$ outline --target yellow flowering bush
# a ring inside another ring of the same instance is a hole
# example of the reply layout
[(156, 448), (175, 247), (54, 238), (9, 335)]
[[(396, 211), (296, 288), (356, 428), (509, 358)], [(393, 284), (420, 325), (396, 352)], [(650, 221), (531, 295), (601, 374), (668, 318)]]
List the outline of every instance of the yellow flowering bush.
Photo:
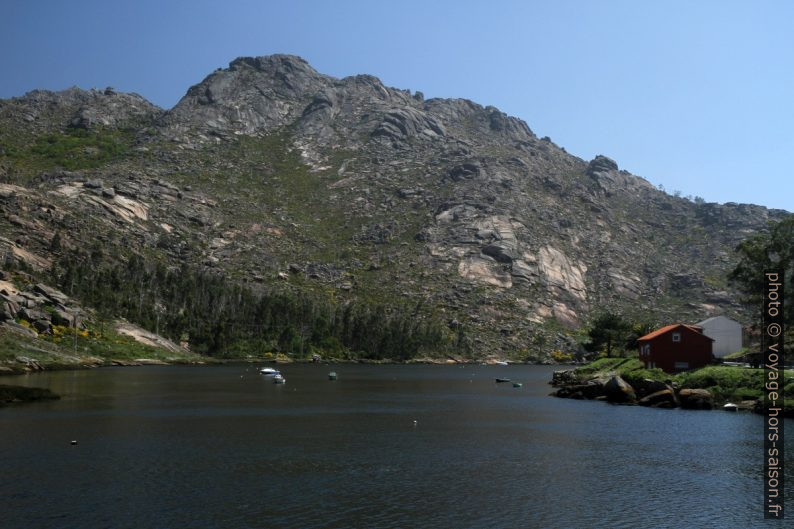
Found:
[(558, 363), (568, 363), (572, 362), (574, 358), (572, 353), (564, 353), (558, 350), (554, 350), (551, 354), (553, 360)]

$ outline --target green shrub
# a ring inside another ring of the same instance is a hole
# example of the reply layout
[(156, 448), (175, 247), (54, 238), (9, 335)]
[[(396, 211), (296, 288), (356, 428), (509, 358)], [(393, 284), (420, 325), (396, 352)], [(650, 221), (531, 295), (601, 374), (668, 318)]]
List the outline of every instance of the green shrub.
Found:
[(741, 388), (733, 393), (733, 398), (736, 400), (757, 400), (763, 398), (763, 391), (759, 389), (747, 388)]
[(35, 139), (31, 146), (5, 147), (5, 156), (11, 159), (17, 166), (38, 170), (58, 167), (70, 170), (88, 169), (99, 167), (113, 160), (121, 158), (129, 152), (133, 140), (132, 133), (118, 130), (100, 129), (89, 131), (81, 129), (70, 129), (66, 132), (46, 134)]

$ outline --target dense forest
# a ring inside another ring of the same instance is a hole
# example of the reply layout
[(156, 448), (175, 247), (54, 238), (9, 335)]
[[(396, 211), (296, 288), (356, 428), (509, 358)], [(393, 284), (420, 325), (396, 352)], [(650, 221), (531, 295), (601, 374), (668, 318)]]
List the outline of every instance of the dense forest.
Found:
[(273, 352), (281, 352), (297, 358), (308, 357), (316, 353), (337, 358), (348, 357), (404, 361), (417, 356), (444, 353), (454, 343), (447, 328), (422, 310), (421, 306), (385, 306), (354, 302), (338, 303), (315, 294), (269, 289), (256, 290), (223, 277), (185, 264), (178, 268), (170, 268), (135, 255), (128, 259), (115, 261), (108, 259), (98, 251), (65, 254), (52, 267), (55, 281), (65, 293), (96, 309), (102, 319), (122, 318), (176, 341), (187, 341), (193, 351), (217, 357), (235, 357)]

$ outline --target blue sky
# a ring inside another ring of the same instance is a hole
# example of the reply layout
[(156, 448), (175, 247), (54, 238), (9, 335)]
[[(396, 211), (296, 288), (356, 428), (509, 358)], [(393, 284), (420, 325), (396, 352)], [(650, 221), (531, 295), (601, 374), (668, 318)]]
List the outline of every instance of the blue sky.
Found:
[(320, 72), (339, 77), (361, 73), (374, 74), (390, 86), (420, 90), (428, 97), (465, 97), (524, 119), (534, 131), (587, 160), (600, 153), (612, 157), (624, 168), (666, 189), (719, 202), (750, 202), (794, 211), (791, 155), (794, 151), (794, 1), (597, 1), (575, 0), (453, 2), (253, 1), (28, 1), (0, 0), (0, 98), (18, 96), (34, 88), (61, 89), (75, 85), (85, 88), (109, 86), (138, 93), (162, 107), (172, 107), (190, 86), (238, 56), (289, 53), (301, 55)]

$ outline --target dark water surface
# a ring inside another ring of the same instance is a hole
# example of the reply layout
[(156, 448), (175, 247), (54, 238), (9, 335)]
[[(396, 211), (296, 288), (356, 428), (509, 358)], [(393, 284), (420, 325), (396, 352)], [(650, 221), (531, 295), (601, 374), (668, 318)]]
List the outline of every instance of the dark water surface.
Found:
[[(255, 373), (254, 366), (235, 365), (216, 367), (147, 367), (47, 373), (0, 379), (0, 382), (49, 387), (64, 397), (61, 401), (0, 409), (0, 527), (5, 528), (614, 528), (729, 528), (784, 527), (762, 520), (762, 417), (753, 415), (627, 407), (546, 397), (552, 368), (535, 366), (423, 366), (295, 365), (282, 368), (288, 383), (280, 386)], [(789, 461), (794, 460), (794, 423), (787, 420)], [(493, 382), (498, 375), (525, 382), (521, 389)], [(794, 483), (791, 479), (786, 503), (794, 520)], [(326, 379), (332, 369), (340, 375), (335, 383)]]

